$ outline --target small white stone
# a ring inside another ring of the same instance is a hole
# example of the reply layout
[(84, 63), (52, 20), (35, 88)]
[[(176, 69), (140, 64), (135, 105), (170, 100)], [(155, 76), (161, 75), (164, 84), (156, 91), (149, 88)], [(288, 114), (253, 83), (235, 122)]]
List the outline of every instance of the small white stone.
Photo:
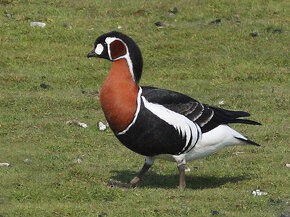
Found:
[(99, 121), (98, 123), (98, 127), (100, 131), (102, 131), (106, 130), (107, 127), (103, 122)]
[(30, 159), (26, 158), (28, 159), (24, 159), (24, 163), (29, 163), (30, 161)]
[(122, 29), (122, 26), (118, 25), (117, 29), (118, 27), (118, 29)]
[(44, 28), (46, 25), (46, 23), (42, 22), (31, 22), (30, 25), (32, 27), (39, 27)]
[(77, 161), (77, 163), (81, 163), (82, 161), (82, 159), (78, 158)]
[(77, 125), (81, 127), (86, 128), (88, 127), (88, 125), (77, 120), (68, 120), (70, 121), (66, 121), (66, 124), (70, 125), (73, 124)]
[(289, 168), (290, 168), (290, 164), (288, 163), (286, 163), (286, 167)]
[(0, 163), (0, 166), (6, 166), (6, 167), (10, 166), (10, 164), (6, 162), (2, 163)]
[(261, 191), (260, 189), (255, 189), (257, 190), (252, 191), (252, 194), (255, 196), (261, 196), (266, 195), (269, 193)]
[(87, 128), (89, 126), (87, 124), (79, 122), (78, 125), (84, 128)]
[(220, 105), (224, 105), (226, 103), (222, 100), (217, 103)]

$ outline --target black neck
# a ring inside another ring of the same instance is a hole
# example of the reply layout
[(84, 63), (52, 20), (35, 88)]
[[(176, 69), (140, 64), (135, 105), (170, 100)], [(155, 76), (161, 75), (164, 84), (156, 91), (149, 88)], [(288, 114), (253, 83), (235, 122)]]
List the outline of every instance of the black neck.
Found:
[(129, 55), (132, 62), (133, 67), (133, 71), (135, 79), (135, 82), (138, 84), (141, 78), (143, 67), (143, 60), (141, 52), (137, 44), (130, 38), (129, 37), (128, 41), (123, 41), (127, 44), (129, 52)]

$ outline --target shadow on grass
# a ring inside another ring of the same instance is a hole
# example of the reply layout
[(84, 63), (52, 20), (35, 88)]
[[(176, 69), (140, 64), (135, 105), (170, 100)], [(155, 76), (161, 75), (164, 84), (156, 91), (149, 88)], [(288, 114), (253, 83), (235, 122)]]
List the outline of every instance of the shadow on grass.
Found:
[[(193, 176), (187, 173), (186, 176), (186, 188), (195, 189), (217, 188), (218, 187), (228, 183), (236, 183), (240, 181), (249, 179), (249, 177), (243, 176), (222, 177), (210, 176)], [(177, 188), (179, 181), (179, 175), (166, 175), (158, 174), (152, 171), (148, 173), (143, 178), (138, 185), (138, 187), (155, 188)], [(138, 173), (127, 170), (117, 171), (115, 170), (110, 172), (114, 174), (110, 178), (118, 182), (127, 183)]]

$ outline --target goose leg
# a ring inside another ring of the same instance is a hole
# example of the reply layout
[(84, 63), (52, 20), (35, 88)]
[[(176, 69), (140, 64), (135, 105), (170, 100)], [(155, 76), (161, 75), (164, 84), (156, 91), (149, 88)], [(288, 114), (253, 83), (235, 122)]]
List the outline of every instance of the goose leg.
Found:
[(145, 157), (145, 161), (143, 166), (136, 176), (130, 181), (130, 185), (133, 187), (135, 187), (138, 183), (143, 177), (148, 170), (150, 169), (154, 162), (154, 159), (151, 157)]
[(173, 158), (176, 160), (179, 173), (179, 189), (183, 191), (184, 190), (186, 186), (185, 175), (185, 170), (186, 166), (185, 168), (186, 163), (185, 154), (181, 154), (183, 155), (173, 155)]
[(179, 189), (183, 191), (184, 190), (186, 186), (185, 175), (185, 164), (182, 164), (178, 166), (179, 174)]

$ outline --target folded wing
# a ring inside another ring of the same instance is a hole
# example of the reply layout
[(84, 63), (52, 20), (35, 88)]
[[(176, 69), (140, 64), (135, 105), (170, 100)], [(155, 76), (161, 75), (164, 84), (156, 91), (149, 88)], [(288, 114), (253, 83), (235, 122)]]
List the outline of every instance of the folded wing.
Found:
[(222, 124), (239, 123), (249, 124), (256, 125), (260, 125), (260, 123), (251, 120), (245, 119), (240, 119), (238, 118), (251, 116), (248, 112), (240, 111), (234, 111), (223, 109), (205, 104), (203, 104), (190, 97), (180, 93), (168, 90), (152, 87), (146, 86), (142, 86), (143, 93), (142, 93), (149, 102), (160, 104), (169, 109), (185, 116), (196, 123), (200, 126), (203, 133), (209, 131)]

